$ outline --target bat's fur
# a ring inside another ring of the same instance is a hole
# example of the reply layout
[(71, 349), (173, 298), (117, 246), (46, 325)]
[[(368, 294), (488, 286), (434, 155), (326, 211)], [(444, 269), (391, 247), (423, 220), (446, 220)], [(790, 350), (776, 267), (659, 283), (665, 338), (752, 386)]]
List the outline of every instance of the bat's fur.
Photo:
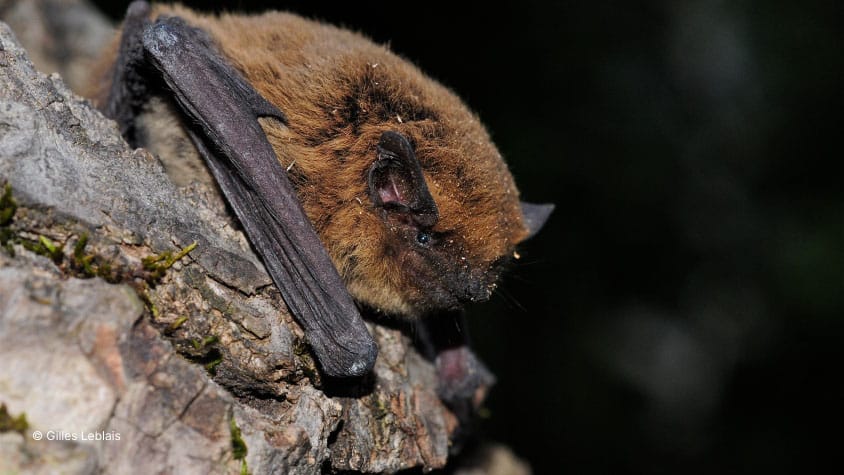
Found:
[[(180, 6), (156, 6), (151, 16), (176, 15), (209, 33), (219, 50), (256, 90), (286, 114), (288, 126), (263, 118), (261, 124), (300, 197), (304, 207), (352, 295), (360, 302), (389, 313), (416, 316), (437, 308), (457, 306), (469, 287), (491, 291), (497, 278), (499, 265), (528, 234), (520, 209), (519, 195), (510, 172), (480, 121), (451, 91), (429, 78), (411, 64), (356, 33), (276, 11), (254, 16), (229, 14), (217, 16), (199, 14)], [(433, 230), (438, 239), (428, 250), (416, 244), (413, 232), (386, 221), (368, 197), (367, 178), (381, 134), (389, 129), (402, 133), (413, 143), (428, 186), (439, 210), (439, 220)], [(195, 154), (185, 134), (174, 134), (174, 127), (161, 116), (161, 107), (149, 109), (154, 120), (146, 120), (145, 145), (160, 153)], [(115, 47), (104, 62), (114, 63)], [(93, 97), (104, 100), (102, 91)]]

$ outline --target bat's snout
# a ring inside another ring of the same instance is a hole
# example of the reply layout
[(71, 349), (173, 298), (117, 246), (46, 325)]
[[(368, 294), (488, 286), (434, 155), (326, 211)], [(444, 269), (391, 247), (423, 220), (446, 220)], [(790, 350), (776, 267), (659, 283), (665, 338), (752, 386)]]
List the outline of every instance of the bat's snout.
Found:
[(457, 297), (461, 302), (483, 302), (488, 300), (497, 286), (497, 282), (500, 275), (500, 268), (496, 265), (482, 272), (470, 273), (465, 273), (460, 280), (461, 282)]

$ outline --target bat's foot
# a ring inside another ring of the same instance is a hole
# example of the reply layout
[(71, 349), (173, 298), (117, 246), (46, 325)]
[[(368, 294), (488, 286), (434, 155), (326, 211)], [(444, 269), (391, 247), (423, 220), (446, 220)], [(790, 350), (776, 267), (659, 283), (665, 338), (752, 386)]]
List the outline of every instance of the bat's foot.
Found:
[(439, 393), (441, 398), (449, 404), (456, 404), (462, 401), (468, 402), (473, 410), (478, 409), (483, 402), (488, 391), (495, 382), (494, 376), (466, 345), (442, 350), (437, 356), (435, 362), (439, 379)]
[(467, 345), (441, 350), (436, 357), (435, 362), (439, 380), (438, 392), (440, 397), (458, 419), (459, 427), (452, 437), (451, 453), (457, 453), (462, 450), (462, 446), (474, 436), (474, 425), (478, 412), (495, 380), (494, 376), (475, 355)]
[(459, 419), (462, 432), (468, 433), (473, 420), (484, 401), (489, 390), (495, 383), (495, 377), (471, 350), (464, 316), (462, 312), (430, 316), (417, 327), (419, 348), (435, 365), (438, 378), (438, 393), (440, 397)]

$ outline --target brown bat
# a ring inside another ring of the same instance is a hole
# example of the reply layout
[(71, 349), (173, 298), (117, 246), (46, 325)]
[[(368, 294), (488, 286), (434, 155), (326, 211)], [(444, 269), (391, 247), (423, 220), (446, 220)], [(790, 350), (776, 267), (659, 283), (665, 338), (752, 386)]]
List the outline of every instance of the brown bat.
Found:
[[(104, 60), (109, 64), (94, 99), (107, 115), (117, 120), (128, 141), (161, 154), (201, 154), (295, 317), (300, 322), (325, 375), (340, 377), (361, 376), (371, 369), (378, 351), (360, 316), (356, 303), (386, 314), (417, 318), (459, 309), (464, 302), (487, 300), (517, 244), (537, 232), (549, 215), (553, 206), (522, 203), (510, 172), (480, 121), (453, 93), (386, 49), (355, 33), (276, 11), (258, 15), (203, 15), (179, 6), (154, 6), (135, 1), (129, 8), (120, 40)], [(471, 373), (480, 373), (461, 336), (446, 338), (438, 362), (444, 383), (456, 386), (455, 393), (471, 391)]]

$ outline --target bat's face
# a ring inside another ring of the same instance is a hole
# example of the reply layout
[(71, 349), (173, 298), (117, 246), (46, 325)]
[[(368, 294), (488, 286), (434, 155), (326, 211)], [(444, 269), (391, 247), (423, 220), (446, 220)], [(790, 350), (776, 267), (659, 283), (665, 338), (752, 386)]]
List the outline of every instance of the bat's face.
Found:
[(357, 281), (351, 279), (348, 284), (354, 296), (379, 308), (405, 314), (415, 315), (440, 309), (455, 309), (465, 302), (486, 300), (494, 290), (501, 272), (513, 255), (515, 245), (526, 236), (516, 191), (511, 178), (493, 148), (466, 141), (465, 149), (457, 144), (418, 135), (409, 127), (403, 131), (389, 130), (382, 133), (375, 148), (375, 159), (370, 167), (367, 186), (373, 213), (380, 221), (371, 233), (378, 236), (377, 246), (371, 249), (370, 262), (360, 264), (371, 268)]

